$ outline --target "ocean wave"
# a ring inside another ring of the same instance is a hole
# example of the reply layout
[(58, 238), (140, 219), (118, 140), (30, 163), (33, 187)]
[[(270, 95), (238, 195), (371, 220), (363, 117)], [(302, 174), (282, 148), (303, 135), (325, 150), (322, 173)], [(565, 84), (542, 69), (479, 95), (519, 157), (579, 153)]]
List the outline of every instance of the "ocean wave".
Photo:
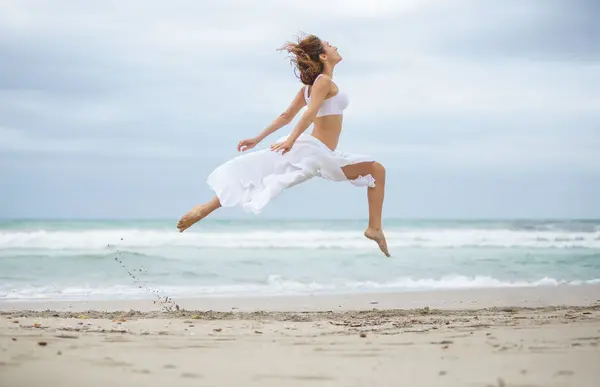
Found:
[(286, 279), (278, 275), (272, 275), (265, 281), (266, 286), (281, 291), (289, 290), (293, 291), (312, 290), (422, 290), (437, 290), (483, 288), (529, 287), (547, 286), (570, 285), (596, 284), (600, 283), (600, 279), (567, 281), (546, 277), (532, 281), (505, 281), (486, 276), (479, 276), (471, 277), (459, 275), (444, 276), (444, 277), (437, 279), (432, 278), (414, 279), (410, 277), (401, 278), (391, 281), (385, 282), (363, 281), (350, 281), (331, 284), (322, 284), (314, 282), (307, 283)]
[[(175, 231), (135, 229), (115, 229), (109, 230), (53, 231), (0, 231), (0, 250), (36, 249), (57, 250), (96, 250), (126, 248), (183, 247), (229, 249), (234, 248), (264, 249), (275, 248), (320, 249), (334, 248), (361, 249), (372, 248), (372, 242), (363, 237), (361, 231), (295, 230), (276, 231), (272, 230), (206, 232), (188, 232), (181, 234)], [(493, 229), (416, 229), (400, 231), (396, 230), (387, 231), (388, 245), (392, 247), (450, 248), (468, 247), (581, 248), (600, 248), (600, 231), (581, 232)]]
[[(546, 277), (530, 281), (505, 281), (487, 276), (480, 276), (470, 277), (457, 275), (438, 278), (415, 279), (408, 277), (386, 282), (362, 281), (339, 281), (332, 283), (304, 282), (288, 279), (278, 275), (270, 275), (261, 283), (233, 284), (226, 284), (206, 286), (188, 285), (156, 287), (156, 294), (172, 297), (199, 297), (244, 296), (293, 295), (320, 294), (336, 294), (369, 292), (414, 291), (425, 291), (463, 289), (501, 288), (572, 286), (600, 284), (600, 278), (589, 280), (562, 280)], [(52, 286), (30, 287), (14, 289), (0, 288), (0, 300), (59, 300), (128, 299), (145, 298), (152, 296), (137, 287), (121, 285), (103, 286), (73, 286), (66, 287)]]
[(17, 260), (21, 259), (42, 261), (46, 260), (65, 259), (72, 262), (79, 261), (98, 261), (113, 260), (117, 257), (123, 259), (134, 260), (134, 262), (162, 261), (170, 259), (160, 255), (122, 249), (118, 250), (114, 249), (109, 249), (106, 251), (91, 249), (56, 249), (34, 248), (0, 248), (0, 260), (5, 259), (10, 259)]

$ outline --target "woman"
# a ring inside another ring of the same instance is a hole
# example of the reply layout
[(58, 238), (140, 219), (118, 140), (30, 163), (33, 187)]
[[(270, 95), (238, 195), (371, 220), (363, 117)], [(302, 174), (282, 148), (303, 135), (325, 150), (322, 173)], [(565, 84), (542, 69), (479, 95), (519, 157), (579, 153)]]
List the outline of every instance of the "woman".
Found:
[[(237, 148), (239, 152), (245, 152), (253, 148), (269, 135), (291, 122), (300, 110), (307, 105), (306, 110), (290, 135), (282, 137), (268, 149), (241, 155), (217, 167), (206, 180), (209, 185), (217, 194), (207, 203), (196, 206), (181, 218), (177, 227), (182, 232), (220, 207), (241, 206), (245, 211), (257, 213), (271, 200), (285, 190), (316, 176), (335, 181), (348, 181), (357, 186), (368, 186), (369, 224), (363, 235), (376, 242), (383, 253), (390, 257), (382, 227), (382, 212), (385, 184), (385, 169), (381, 164), (365, 156), (343, 153), (336, 150), (342, 127), (343, 110), (348, 106), (348, 98), (332, 80), (334, 68), (342, 59), (337, 48), (313, 35), (309, 35), (295, 43), (288, 43), (281, 48), (293, 54), (291, 61), (299, 72), (298, 77), (304, 85), (298, 92), (287, 110), (256, 137), (240, 141)], [(304, 133), (312, 122), (314, 126), (310, 135)]]

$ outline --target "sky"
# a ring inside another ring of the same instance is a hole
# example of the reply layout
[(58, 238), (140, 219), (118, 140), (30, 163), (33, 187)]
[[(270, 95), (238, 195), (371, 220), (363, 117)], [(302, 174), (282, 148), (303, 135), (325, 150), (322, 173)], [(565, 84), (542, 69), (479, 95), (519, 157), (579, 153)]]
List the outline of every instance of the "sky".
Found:
[[(177, 220), (187, 209), (213, 196), (204, 180), (215, 167), (237, 155), (238, 140), (255, 136), (286, 108), (301, 86), (285, 53), (276, 49), (302, 32), (313, 33), (337, 46), (344, 59), (335, 69), (334, 80), (350, 97), (345, 116), (339, 150), (371, 155), (387, 167), (384, 218), (600, 218), (600, 38), (600, 4), (591, 0), (452, 0), (333, 0), (271, 1), (213, 0), (142, 0), (87, 2), (71, 0), (0, 0), (0, 218), (160, 218)], [(272, 202), (258, 218), (367, 218), (366, 188), (316, 179), (288, 190)], [(213, 215), (222, 218), (257, 218), (237, 208), (226, 208)], [(257, 146), (262, 149), (292, 130), (299, 117)]]

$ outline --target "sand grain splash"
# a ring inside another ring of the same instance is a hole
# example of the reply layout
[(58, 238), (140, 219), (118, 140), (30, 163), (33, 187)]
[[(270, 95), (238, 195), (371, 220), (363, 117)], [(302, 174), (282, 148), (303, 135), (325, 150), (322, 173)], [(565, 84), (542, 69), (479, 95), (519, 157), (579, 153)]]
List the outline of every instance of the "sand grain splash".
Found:
[[(154, 303), (159, 305), (163, 311), (168, 312), (178, 311), (180, 308), (178, 304), (170, 297), (163, 295), (161, 290), (151, 287), (140, 279), (139, 274), (143, 273), (147, 273), (147, 270), (143, 268), (129, 268), (123, 260), (121, 250), (112, 245), (110, 243), (107, 247), (111, 250), (115, 251), (116, 255), (113, 259), (124, 269), (125, 269), (130, 278), (134, 281), (137, 287), (148, 293), (153, 294), (156, 299)], [(121, 241), (125, 240), (121, 236)]]

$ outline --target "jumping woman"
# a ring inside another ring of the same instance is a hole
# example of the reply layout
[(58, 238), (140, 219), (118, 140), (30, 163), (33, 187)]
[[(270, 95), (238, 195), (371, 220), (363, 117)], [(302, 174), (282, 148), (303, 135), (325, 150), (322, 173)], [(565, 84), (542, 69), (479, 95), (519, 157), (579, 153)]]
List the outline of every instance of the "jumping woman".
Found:
[[(304, 85), (298, 92), (289, 107), (256, 137), (240, 141), (237, 147), (239, 152), (245, 152), (253, 148), (272, 133), (289, 124), (303, 107), (308, 106), (291, 133), (281, 138), (268, 149), (252, 152), (238, 156), (217, 167), (207, 178), (208, 184), (217, 194), (206, 203), (194, 207), (179, 220), (177, 228), (182, 232), (220, 207), (229, 207), (239, 205), (246, 211), (258, 214), (269, 202), (283, 191), (317, 176), (332, 181), (347, 181), (357, 186), (366, 186), (368, 195), (369, 221), (363, 236), (376, 242), (383, 253), (390, 257), (382, 227), (382, 213), (385, 185), (385, 169), (381, 164), (366, 156), (335, 151), (341, 134), (343, 112), (349, 104), (348, 96), (332, 81), (334, 68), (342, 59), (337, 48), (313, 35), (309, 35), (293, 43), (287, 43), (280, 49), (292, 54), (291, 60), (297, 71), (296, 75)], [(310, 135), (304, 133), (311, 123), (315, 123)]]

